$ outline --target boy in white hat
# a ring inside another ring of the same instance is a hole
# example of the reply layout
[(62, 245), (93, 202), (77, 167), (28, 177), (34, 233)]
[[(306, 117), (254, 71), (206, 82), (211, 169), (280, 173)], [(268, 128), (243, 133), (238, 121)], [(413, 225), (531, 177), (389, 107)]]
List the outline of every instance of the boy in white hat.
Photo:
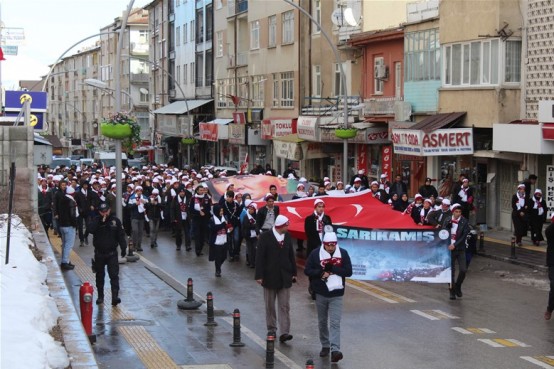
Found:
[(289, 220), (286, 216), (278, 215), (275, 220), (274, 226), (268, 231), (261, 233), (258, 239), (256, 254), (255, 281), (264, 287), (264, 296), (267, 330), (273, 332), (277, 332), (277, 318), (275, 304), (277, 300), (277, 308), (279, 312), (279, 341), (283, 343), (292, 339), (293, 337), (290, 333), (290, 287), (296, 282), (297, 274), (296, 262), (292, 244), (291, 236), (288, 232)]
[(352, 265), (347, 250), (338, 247), (337, 235), (333, 232), (326, 232), (321, 245), (309, 255), (306, 261), (304, 273), (310, 278), (310, 285), (316, 296), (315, 300), (318, 316), (319, 335), (322, 348), (320, 352), (320, 357), (327, 357), (331, 352), (331, 362), (335, 363), (342, 359), (343, 355), (340, 350), (340, 324), (342, 312), (343, 298), (345, 287), (345, 278), (352, 276)]

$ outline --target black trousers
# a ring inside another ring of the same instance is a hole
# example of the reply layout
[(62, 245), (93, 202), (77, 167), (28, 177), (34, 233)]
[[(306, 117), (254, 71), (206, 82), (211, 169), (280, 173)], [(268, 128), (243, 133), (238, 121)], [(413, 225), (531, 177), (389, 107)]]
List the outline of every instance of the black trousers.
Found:
[(185, 242), (185, 246), (187, 249), (191, 247), (191, 238), (190, 225), (190, 221), (188, 218), (185, 220), (181, 220), (174, 223), (175, 241), (178, 248), (182, 247), (182, 240), (184, 235)]
[(196, 254), (200, 254), (202, 252), (204, 244), (207, 239), (208, 231), (209, 233), (208, 227), (208, 223), (209, 223), (208, 219), (203, 218), (199, 217), (193, 219), (193, 229), (195, 245), (195, 250)]
[(111, 290), (114, 291), (114, 290), (119, 291), (119, 267), (117, 251), (107, 254), (101, 254), (95, 253), (96, 275), (96, 286), (99, 294), (103, 295), (105, 279), (105, 267), (107, 266), (108, 273), (110, 280)]
[[(467, 269), (467, 264), (466, 259), (465, 250), (451, 250), (451, 255), (452, 261), (451, 259), (452, 277), (452, 283), (460, 287), (461, 287), (466, 275)], [(456, 266), (456, 261), (459, 267), (458, 274), (457, 278), (455, 280)]]
[(554, 310), (554, 266), (550, 266), (548, 271), (548, 275), (550, 283), (550, 288), (548, 304), (547, 309), (548, 311), (553, 312)]

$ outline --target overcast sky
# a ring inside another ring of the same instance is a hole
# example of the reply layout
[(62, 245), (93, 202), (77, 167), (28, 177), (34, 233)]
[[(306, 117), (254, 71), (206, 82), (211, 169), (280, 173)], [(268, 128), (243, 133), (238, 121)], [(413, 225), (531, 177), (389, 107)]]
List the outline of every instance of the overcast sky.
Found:
[[(87, 37), (99, 32), (100, 28), (113, 22), (115, 18), (119, 17), (129, 4), (129, 0), (0, 0), (1, 17), (3, 28), (23, 28), (26, 40), (24, 44), (20, 46), (18, 56), (5, 55), (6, 60), (1, 63), (2, 84), (5, 89), (12, 89), (17, 85), (19, 80), (27, 79), (36, 80), (48, 73), (48, 66), (56, 61), (61, 54), (73, 44)], [(66, 55), (70, 55), (80, 48), (93, 44), (94, 38), (84, 42)], [(152, 1), (149, 0), (135, 0), (132, 7), (142, 7)]]

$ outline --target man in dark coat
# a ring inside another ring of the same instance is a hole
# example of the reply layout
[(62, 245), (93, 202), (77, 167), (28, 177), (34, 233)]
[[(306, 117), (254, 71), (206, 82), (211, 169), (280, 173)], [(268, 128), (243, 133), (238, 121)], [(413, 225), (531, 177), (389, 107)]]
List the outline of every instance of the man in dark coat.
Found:
[(40, 180), (38, 188), (38, 210), (40, 219), (45, 231), (48, 235), (48, 229), (52, 227), (52, 204), (53, 200), (52, 193), (48, 187), (46, 178), (44, 178)]
[(175, 237), (176, 251), (181, 250), (183, 235), (185, 239), (185, 245), (186, 251), (190, 251), (192, 249), (191, 244), (190, 223), (188, 206), (189, 206), (192, 195), (183, 187), (179, 187), (177, 196), (173, 197), (170, 207), (170, 220), (173, 226)]
[(457, 203), (461, 205), (462, 210), (462, 214), (464, 218), (469, 219), (470, 212), (473, 208), (474, 200), (474, 188), (469, 185), (469, 180), (466, 178), (464, 178), (458, 192), (453, 194), (452, 201), (453, 203)]
[(544, 314), (544, 318), (547, 320), (550, 320), (552, 316), (552, 312), (554, 311), (554, 214), (551, 218), (551, 224), (547, 228), (545, 232), (547, 240), (546, 263), (548, 267), (548, 274), (550, 285), (550, 289), (547, 308)]
[(95, 252), (93, 268), (96, 274), (96, 284), (98, 295), (97, 304), (102, 304), (104, 301), (104, 289), (105, 269), (106, 265), (110, 279), (111, 290), (112, 296), (112, 305), (115, 306), (121, 302), (119, 295), (119, 267), (117, 251), (118, 245), (121, 249), (121, 257), (125, 257), (127, 246), (125, 234), (122, 223), (116, 216), (111, 214), (109, 205), (106, 203), (101, 203), (98, 207), (99, 215), (91, 218), (87, 224), (89, 231), (93, 236), (93, 244)]
[(535, 246), (540, 246), (540, 242), (544, 240), (542, 233), (544, 223), (546, 219), (547, 206), (546, 202), (542, 196), (542, 192), (541, 189), (536, 189), (533, 195), (528, 202), (529, 224), (531, 232), (531, 237), (532, 241)]
[(523, 184), (518, 185), (516, 193), (512, 197), (511, 203), (512, 205), (512, 212), (511, 216), (514, 227), (514, 235), (516, 239), (516, 243), (518, 246), (522, 246), (522, 237), (527, 235), (528, 227), (528, 202), (525, 196), (525, 185)]
[[(450, 299), (454, 300), (458, 297), (463, 297), (461, 286), (464, 281), (467, 270), (466, 256), (465, 254), (467, 237), (470, 231), (468, 220), (462, 216), (462, 208), (460, 204), (454, 204), (452, 207), (452, 217), (450, 222), (447, 226), (450, 230), (450, 244), (448, 248), (451, 252), (451, 258), (452, 280), (450, 290)], [(459, 269), (457, 277), (454, 284), (454, 280), (456, 269), (456, 262), (458, 262)]]
[(525, 194), (527, 199), (529, 199), (531, 197), (531, 193), (532, 187), (533, 186), (535, 185), (538, 178), (536, 175), (532, 174), (528, 176), (528, 177), (523, 183), (525, 186)]
[(277, 332), (277, 318), (275, 306), (277, 300), (277, 308), (279, 312), (279, 330), (280, 334), (279, 338), (280, 342), (285, 342), (290, 340), (294, 337), (290, 334), (290, 288), (296, 281), (297, 273), (296, 262), (291, 237), (288, 231), (289, 221), (287, 217), (280, 215), (276, 217), (275, 224), (271, 229), (262, 233), (259, 237), (257, 247), (256, 256), (255, 281), (264, 287), (264, 296), (267, 330), (273, 332)]
[(395, 180), (391, 185), (391, 189), (390, 187), (389, 195), (392, 197), (393, 194), (398, 194), (399, 199), (403, 193), (407, 193), (407, 188), (406, 183), (403, 182), (402, 177), (401, 175), (397, 175), (395, 176)]
[(451, 219), (452, 213), (450, 209), (450, 199), (443, 199), (441, 204), (441, 208), (433, 211), (428, 214), (427, 219), (428, 223), (436, 228), (441, 229), (445, 229), (447, 224), (449, 223)]
[(332, 225), (331, 219), (328, 215), (324, 213), (325, 207), (325, 202), (321, 199), (316, 199), (314, 202), (314, 212), (305, 218), (304, 227), (305, 232), (307, 239), (307, 257), (315, 249), (321, 247), (321, 240), (323, 239), (325, 226), (328, 225)]

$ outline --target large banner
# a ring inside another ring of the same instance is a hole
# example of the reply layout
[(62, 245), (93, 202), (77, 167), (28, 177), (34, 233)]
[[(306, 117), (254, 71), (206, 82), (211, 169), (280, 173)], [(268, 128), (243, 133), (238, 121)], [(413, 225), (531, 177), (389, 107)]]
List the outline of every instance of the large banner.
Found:
[(298, 181), (290, 179), (285, 179), (267, 175), (237, 175), (237, 176), (218, 178), (212, 179), (206, 182), (214, 203), (218, 202), (220, 197), (224, 195), (229, 185), (234, 183), (235, 192), (243, 194), (247, 193), (251, 195), (253, 201), (262, 201), (265, 196), (269, 191), (270, 185), (276, 185), (278, 194), (282, 196), (284, 200), (290, 200), (295, 192)]
[(409, 230), (397, 229), (367, 229), (355, 227), (335, 226), (339, 242), (339, 246), (345, 248), (351, 257), (353, 268), (352, 279), (406, 282), (451, 283), (451, 261), (450, 252), (447, 247), (449, 243), (449, 232), (429, 229), (414, 229)]

